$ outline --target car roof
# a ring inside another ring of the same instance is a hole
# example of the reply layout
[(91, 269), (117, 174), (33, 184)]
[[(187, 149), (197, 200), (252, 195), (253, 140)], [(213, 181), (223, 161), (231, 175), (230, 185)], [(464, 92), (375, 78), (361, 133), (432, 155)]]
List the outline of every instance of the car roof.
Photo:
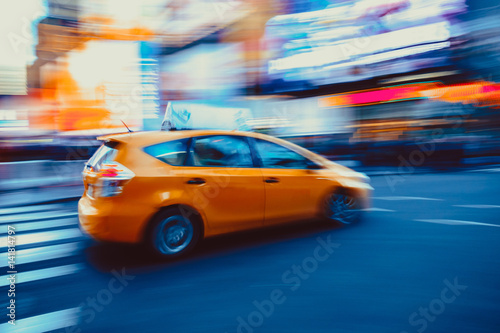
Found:
[(151, 145), (162, 142), (198, 136), (213, 135), (232, 135), (245, 136), (265, 139), (274, 141), (280, 139), (273, 138), (269, 136), (258, 133), (237, 131), (219, 130), (183, 130), (181, 131), (157, 131), (129, 132), (118, 134), (114, 134), (98, 137), (97, 140), (108, 141), (113, 141), (122, 142), (134, 146), (138, 146), (138, 147)]

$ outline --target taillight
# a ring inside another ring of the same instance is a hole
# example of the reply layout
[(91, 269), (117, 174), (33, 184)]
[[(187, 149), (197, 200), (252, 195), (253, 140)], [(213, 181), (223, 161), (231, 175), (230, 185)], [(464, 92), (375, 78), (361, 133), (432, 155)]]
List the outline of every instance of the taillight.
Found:
[(124, 186), (136, 175), (131, 170), (116, 162), (110, 163), (103, 163), (100, 167), (98, 172), (93, 173), (93, 176), (97, 177), (95, 184), (88, 183), (87, 194), (92, 197), (110, 197), (118, 195), (122, 193)]
[(100, 189), (99, 196), (102, 197), (110, 197), (118, 195), (122, 193), (124, 184), (120, 181), (114, 180), (102, 179), (101, 178), (100, 183), (98, 188)]

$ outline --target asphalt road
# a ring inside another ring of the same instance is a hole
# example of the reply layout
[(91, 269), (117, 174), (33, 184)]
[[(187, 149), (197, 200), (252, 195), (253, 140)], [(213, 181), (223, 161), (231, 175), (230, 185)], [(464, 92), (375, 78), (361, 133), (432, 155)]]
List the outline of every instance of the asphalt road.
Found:
[[(138, 247), (98, 244), (80, 234), (76, 225), (76, 202), (0, 209), (1, 264), (0, 297), (2, 311), (0, 332), (42, 332), (54, 330), (62, 332), (273, 332), (468, 332), (500, 332), (500, 170), (469, 172), (373, 177), (373, 206), (359, 225), (337, 228), (310, 221), (296, 225), (210, 239), (201, 244), (196, 253), (175, 262), (164, 262), (153, 259)], [(9, 309), (6, 244), (7, 225), (15, 225), (17, 233), (16, 260), (17, 279), (15, 295), (16, 327), (6, 323)]]

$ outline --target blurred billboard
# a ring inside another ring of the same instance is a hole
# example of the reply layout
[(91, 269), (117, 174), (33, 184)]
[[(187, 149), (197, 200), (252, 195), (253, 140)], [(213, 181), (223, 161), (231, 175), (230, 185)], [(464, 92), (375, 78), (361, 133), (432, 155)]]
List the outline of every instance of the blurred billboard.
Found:
[(238, 43), (204, 43), (189, 48), (170, 55), (163, 56), (160, 61), (161, 85), (161, 89), (169, 98), (178, 99), (207, 98), (212, 98), (224, 96), (237, 95), (244, 86), (245, 82), (243, 63), (242, 59), (243, 53), (242, 45)]
[(364, 80), (385, 75), (404, 73), (426, 68), (450, 65), (450, 49), (454, 40), (463, 34), (463, 23), (455, 17), (466, 11), (465, 0), (396, 0), (382, 1), (360, 0), (351, 2), (342, 2), (330, 5), (326, 9), (286, 15), (279, 15), (268, 21), (265, 38), (270, 50), (270, 59), (267, 66), (267, 74), (270, 81), (303, 81), (315, 86)]

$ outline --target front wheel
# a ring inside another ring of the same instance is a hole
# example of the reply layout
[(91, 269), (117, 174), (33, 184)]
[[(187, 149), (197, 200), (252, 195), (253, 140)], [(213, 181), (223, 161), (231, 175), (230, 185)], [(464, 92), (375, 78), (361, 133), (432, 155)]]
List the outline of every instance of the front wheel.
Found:
[(194, 248), (200, 237), (200, 228), (198, 223), (193, 219), (186, 216), (176, 209), (167, 209), (158, 215), (153, 222), (149, 237), (149, 245), (153, 252), (163, 257), (177, 257), (185, 254)]
[(359, 202), (357, 198), (345, 192), (341, 191), (342, 192), (335, 192), (329, 195), (326, 199), (324, 205), (324, 216), (326, 220), (330, 221), (334, 221), (340, 224), (345, 225), (352, 224), (356, 222), (360, 219), (361, 213)]

